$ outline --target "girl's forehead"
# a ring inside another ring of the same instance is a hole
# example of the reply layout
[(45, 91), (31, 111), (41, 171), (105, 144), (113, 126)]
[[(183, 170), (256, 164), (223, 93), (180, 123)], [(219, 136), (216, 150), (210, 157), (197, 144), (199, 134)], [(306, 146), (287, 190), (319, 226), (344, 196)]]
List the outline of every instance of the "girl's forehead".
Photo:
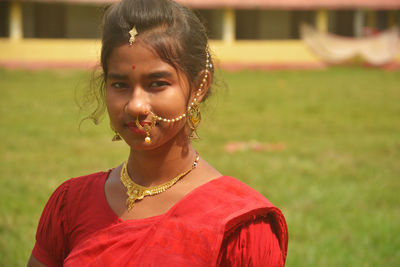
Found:
[(145, 44), (142, 42), (136, 42), (132, 45), (130, 47), (128, 43), (114, 48), (111, 53), (108, 62), (108, 66), (109, 70), (128, 69), (132, 71), (158, 68), (156, 69), (163, 69), (171, 71), (175, 69), (169, 64), (161, 59), (158, 55), (150, 46)]
[(128, 43), (120, 46), (114, 47), (110, 55), (109, 61), (133, 61), (131, 60), (140, 61), (156, 61), (161, 60), (159, 56), (155, 52), (149, 45), (143, 44), (143, 42), (134, 42), (136, 43), (130, 46)]

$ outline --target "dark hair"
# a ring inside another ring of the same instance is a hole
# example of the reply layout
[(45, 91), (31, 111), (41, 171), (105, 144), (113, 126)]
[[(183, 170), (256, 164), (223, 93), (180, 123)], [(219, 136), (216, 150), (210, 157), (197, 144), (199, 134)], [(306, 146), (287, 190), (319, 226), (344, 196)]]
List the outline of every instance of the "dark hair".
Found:
[[(193, 11), (171, 0), (122, 0), (122, 1), (109, 7), (104, 16), (103, 25), (101, 60), (102, 73), (100, 75), (101, 83), (98, 87), (100, 91), (100, 96), (96, 97), (97, 105), (96, 109), (89, 117), (96, 123), (98, 119), (105, 111), (105, 82), (108, 72), (108, 60), (114, 48), (124, 44), (128, 44), (130, 36), (129, 32), (134, 26), (139, 34), (135, 37), (141, 39), (153, 49), (161, 59), (186, 75), (188, 81), (192, 89), (203, 78), (199, 76), (205, 69), (208, 46), (208, 39), (205, 28)], [(208, 68), (213, 81), (214, 68)], [(213, 67), (213, 62), (210, 54), (210, 62)], [(210, 93), (209, 89), (203, 101)]]

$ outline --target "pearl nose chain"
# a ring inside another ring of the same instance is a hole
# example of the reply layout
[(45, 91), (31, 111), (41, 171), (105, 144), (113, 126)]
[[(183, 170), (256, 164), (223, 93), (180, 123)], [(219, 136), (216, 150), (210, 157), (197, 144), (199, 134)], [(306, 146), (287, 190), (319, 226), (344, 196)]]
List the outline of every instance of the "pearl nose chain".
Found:
[(187, 112), (184, 113), (174, 118), (165, 118), (157, 115), (152, 112), (149, 112), (151, 116), (151, 123), (142, 125), (140, 122), (138, 116), (136, 119), (136, 124), (138, 128), (146, 133), (145, 143), (150, 144), (151, 142), (150, 131), (155, 125), (157, 121), (167, 123), (173, 123), (178, 122), (187, 117), (187, 113), (190, 113), (192, 109), (196, 108), (200, 103), (198, 99), (201, 95), (206, 82), (208, 77), (210, 73), (210, 69), (213, 67), (211, 63), (209, 51), (208, 46), (205, 51), (206, 53), (205, 73), (194, 98), (192, 102), (188, 105)]

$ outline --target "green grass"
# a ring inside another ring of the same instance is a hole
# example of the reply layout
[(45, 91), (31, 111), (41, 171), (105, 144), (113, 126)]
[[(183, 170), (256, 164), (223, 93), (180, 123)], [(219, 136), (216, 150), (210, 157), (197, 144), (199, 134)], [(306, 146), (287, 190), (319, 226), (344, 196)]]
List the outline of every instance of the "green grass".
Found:
[[(223, 173), (241, 179), (264, 194), (283, 211), (287, 220), (290, 236), (287, 266), (398, 266), (400, 260), (400, 72), (389, 72), (373, 69), (345, 68), (332, 68), (327, 70), (305, 71), (242, 72), (221, 73), (220, 77), (230, 86), (217, 92), (206, 106), (200, 133), (202, 140), (194, 142), (200, 154)], [(118, 164), (126, 158), (128, 150), (123, 144), (111, 142), (112, 133), (106, 119), (97, 127), (85, 122), (79, 131), (78, 126), (81, 116), (75, 104), (75, 92), (84, 89), (91, 74), (81, 71), (14, 71), (0, 70), (1, 145), (0, 178), (0, 266), (24, 266), (33, 246), (36, 227), (41, 211), (50, 194), (62, 181), (72, 177), (110, 168)], [(231, 141), (257, 141), (265, 143), (285, 143), (285, 149), (281, 151), (242, 151), (230, 154), (224, 151), (224, 145)]]

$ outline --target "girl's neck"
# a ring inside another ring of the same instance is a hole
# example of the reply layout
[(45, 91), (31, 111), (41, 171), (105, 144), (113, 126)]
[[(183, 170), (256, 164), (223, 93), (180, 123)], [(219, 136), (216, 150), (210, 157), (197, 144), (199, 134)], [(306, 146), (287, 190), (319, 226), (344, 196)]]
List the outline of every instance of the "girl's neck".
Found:
[(181, 173), (189, 169), (192, 165), (196, 157), (196, 152), (189, 141), (189, 139), (185, 145), (163, 145), (162, 147), (151, 150), (141, 150), (139, 151), (131, 149), (128, 161), (128, 171), (131, 178), (134, 182), (143, 186), (152, 186), (159, 185), (172, 179)]

